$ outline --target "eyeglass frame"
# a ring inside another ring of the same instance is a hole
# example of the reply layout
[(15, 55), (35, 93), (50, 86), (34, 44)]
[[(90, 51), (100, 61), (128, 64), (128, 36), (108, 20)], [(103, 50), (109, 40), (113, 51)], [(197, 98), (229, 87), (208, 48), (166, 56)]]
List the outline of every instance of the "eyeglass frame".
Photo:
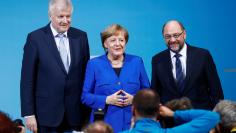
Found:
[(174, 33), (173, 35), (167, 34), (169, 36), (164, 35), (164, 38), (167, 40), (171, 39), (173, 36), (176, 40), (177, 39), (184, 33), (184, 29), (181, 33)]

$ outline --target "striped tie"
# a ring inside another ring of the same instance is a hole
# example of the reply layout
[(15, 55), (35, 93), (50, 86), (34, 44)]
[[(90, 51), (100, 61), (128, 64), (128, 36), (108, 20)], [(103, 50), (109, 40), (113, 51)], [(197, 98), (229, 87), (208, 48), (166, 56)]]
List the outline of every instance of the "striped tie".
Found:
[(179, 57), (183, 55), (179, 54), (175, 54), (174, 56), (176, 59), (175, 67), (176, 71), (176, 80), (178, 89), (182, 92), (184, 87), (184, 76), (182, 68), (181, 62), (179, 58)]

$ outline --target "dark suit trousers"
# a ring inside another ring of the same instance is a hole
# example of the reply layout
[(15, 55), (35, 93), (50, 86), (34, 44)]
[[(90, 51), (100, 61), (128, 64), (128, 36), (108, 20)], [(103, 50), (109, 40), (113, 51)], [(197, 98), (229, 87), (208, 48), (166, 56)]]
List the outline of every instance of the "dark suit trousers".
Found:
[(70, 126), (67, 121), (67, 117), (66, 119), (65, 114), (63, 120), (61, 123), (58, 127), (51, 127), (41, 126), (39, 125), (38, 129), (38, 133), (63, 133), (72, 132), (73, 130), (77, 131), (81, 131), (81, 126)]

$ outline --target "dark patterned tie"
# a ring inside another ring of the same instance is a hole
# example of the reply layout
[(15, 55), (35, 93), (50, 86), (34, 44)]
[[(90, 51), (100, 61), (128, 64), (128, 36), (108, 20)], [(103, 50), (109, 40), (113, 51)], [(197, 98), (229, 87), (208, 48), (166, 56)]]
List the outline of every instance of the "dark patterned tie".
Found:
[(174, 56), (176, 59), (175, 67), (176, 71), (176, 81), (178, 89), (182, 92), (184, 87), (184, 75), (180, 59), (178, 58), (183, 55), (179, 54), (175, 54)]

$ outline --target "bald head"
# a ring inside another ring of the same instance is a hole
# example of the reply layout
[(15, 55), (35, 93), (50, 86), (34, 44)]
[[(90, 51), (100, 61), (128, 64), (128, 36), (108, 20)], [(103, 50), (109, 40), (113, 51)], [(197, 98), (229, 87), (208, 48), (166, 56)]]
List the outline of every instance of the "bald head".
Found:
[(84, 133), (113, 133), (113, 130), (110, 125), (109, 125), (102, 121), (97, 121), (93, 123), (88, 126), (84, 131)]
[[(165, 29), (167, 26), (175, 26), (176, 28), (176, 26), (182, 30), (186, 30), (185, 29), (183, 25), (180, 21), (176, 20), (171, 20), (169, 21), (168, 21), (163, 25), (162, 30), (162, 34), (164, 34)], [(171, 28), (172, 27), (170, 27), (170, 28)]]

